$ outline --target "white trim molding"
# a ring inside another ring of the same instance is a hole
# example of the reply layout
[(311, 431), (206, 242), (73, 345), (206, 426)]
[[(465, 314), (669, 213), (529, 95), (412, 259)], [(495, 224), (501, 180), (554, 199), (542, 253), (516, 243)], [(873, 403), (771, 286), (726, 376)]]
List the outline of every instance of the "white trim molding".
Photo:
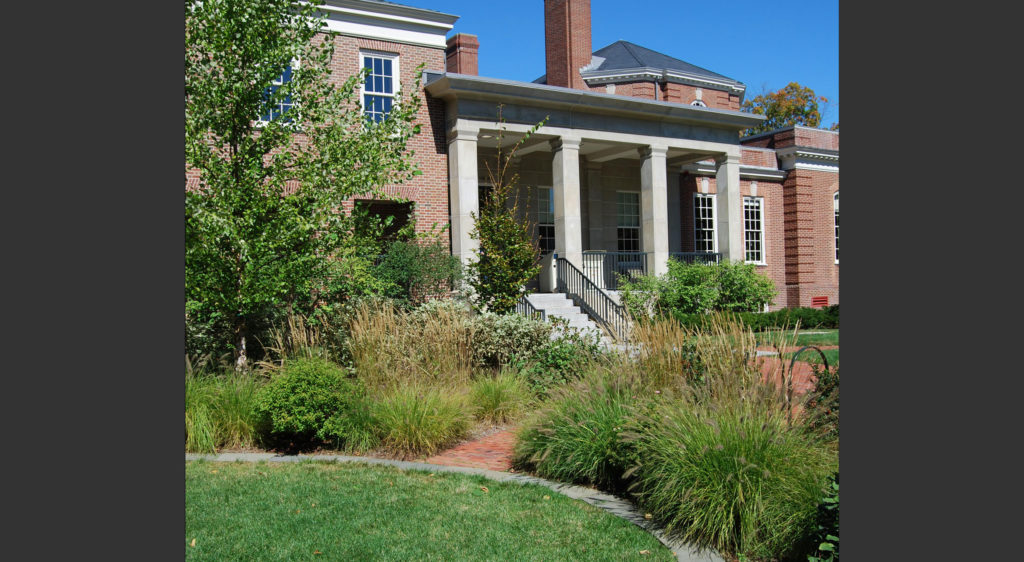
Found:
[(834, 150), (821, 149), (805, 147), (791, 146), (777, 149), (776, 154), (779, 161), (779, 166), (781, 170), (802, 169), (823, 171), (839, 173), (839, 152)]
[(330, 3), (320, 5), (318, 9), (323, 12), (328, 29), (344, 35), (443, 49), (447, 46), (446, 36), (459, 16), (393, 4), (386, 4), (356, 0), (330, 0)]

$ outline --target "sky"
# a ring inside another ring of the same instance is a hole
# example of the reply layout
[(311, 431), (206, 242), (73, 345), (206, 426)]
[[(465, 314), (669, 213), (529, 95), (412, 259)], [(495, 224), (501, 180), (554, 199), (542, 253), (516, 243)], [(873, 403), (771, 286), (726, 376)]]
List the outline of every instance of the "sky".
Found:
[[(767, 91), (775, 91), (794, 81), (827, 98), (829, 104), (819, 104), (823, 114), (821, 126), (826, 127), (839, 120), (839, 35), (838, 0), (731, 0), (727, 2), (676, 0), (591, 0), (592, 46), (595, 51), (619, 40), (625, 40), (740, 81), (747, 86), (745, 100)], [(545, 73), (544, 46), (543, 0), (496, 2), (485, 0), (394, 0), (399, 3), (461, 16), (448, 36), (461, 32), (477, 35), (480, 43), (479, 71), (482, 76), (531, 82)]]

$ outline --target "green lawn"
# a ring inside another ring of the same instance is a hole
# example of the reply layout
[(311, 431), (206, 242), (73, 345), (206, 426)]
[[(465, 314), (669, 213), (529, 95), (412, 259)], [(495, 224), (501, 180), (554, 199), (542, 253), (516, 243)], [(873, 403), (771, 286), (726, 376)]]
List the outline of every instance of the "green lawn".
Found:
[[(823, 346), (821, 345), (839, 346), (839, 329), (811, 329), (806, 331), (801, 330), (798, 334), (796, 340), (795, 345), (799, 346), (810, 345)], [(767, 331), (756, 334), (758, 343), (764, 343), (770, 341), (779, 331)], [(791, 333), (790, 329), (787, 333)]]
[(617, 560), (674, 560), (673, 556), (656, 538), (630, 523), (580, 501), (575, 501), (539, 486), (501, 483), (470, 475), (399, 470), (394, 468), (317, 462), (291, 463), (215, 463), (200, 461), (186, 463), (186, 558), (198, 560), (562, 560), (574, 559)]

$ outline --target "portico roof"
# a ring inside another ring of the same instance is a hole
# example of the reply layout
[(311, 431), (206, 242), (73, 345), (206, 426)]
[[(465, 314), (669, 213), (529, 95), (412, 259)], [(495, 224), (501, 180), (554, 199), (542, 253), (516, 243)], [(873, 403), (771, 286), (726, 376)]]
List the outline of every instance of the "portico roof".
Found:
[(497, 115), (494, 108), (497, 103), (505, 104), (504, 117), (511, 122), (534, 124), (550, 114), (549, 125), (554, 126), (634, 133), (683, 138), (697, 138), (710, 141), (738, 144), (738, 131), (756, 126), (765, 120), (764, 116), (732, 110), (717, 109), (524, 82), (452, 73), (428, 71), (424, 73), (427, 92), (448, 102), (448, 119), (465, 117), (493, 121)]

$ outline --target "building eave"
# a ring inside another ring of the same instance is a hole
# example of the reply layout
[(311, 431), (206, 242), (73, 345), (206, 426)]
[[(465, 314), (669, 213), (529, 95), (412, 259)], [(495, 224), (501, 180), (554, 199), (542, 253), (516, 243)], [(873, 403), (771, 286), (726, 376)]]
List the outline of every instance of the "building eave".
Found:
[(453, 100), (461, 97), (499, 101), (515, 100), (536, 107), (547, 107), (594, 113), (606, 113), (644, 118), (738, 130), (755, 126), (765, 120), (764, 116), (730, 110), (697, 107), (689, 105), (609, 94), (531, 83), (450, 73), (432, 73), (426, 77), (426, 89), (432, 96), (448, 100)]
[(639, 67), (628, 69), (620, 69), (605, 71), (587, 71), (581, 72), (581, 77), (590, 85), (609, 83), (618, 83), (630, 81), (665, 81), (715, 89), (726, 89), (735, 94), (742, 96), (745, 91), (745, 85), (735, 81), (727, 81), (699, 75), (650, 67)]

